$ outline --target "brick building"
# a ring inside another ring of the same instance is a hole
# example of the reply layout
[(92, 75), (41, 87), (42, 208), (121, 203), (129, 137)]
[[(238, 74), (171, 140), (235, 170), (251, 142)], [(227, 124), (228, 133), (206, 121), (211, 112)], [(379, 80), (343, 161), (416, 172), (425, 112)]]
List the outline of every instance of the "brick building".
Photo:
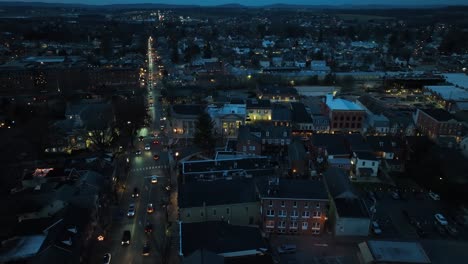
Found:
[(323, 232), (325, 223), (327, 219), (328, 203), (328, 195), (325, 187), (323, 181), (280, 179), (276, 177), (274, 178), (262, 179), (258, 180), (257, 185), (261, 201), (261, 218), (263, 230), (268, 233), (297, 234), (319, 234)]
[(421, 132), (427, 136), (432, 139), (436, 139), (441, 136), (445, 136), (462, 137), (462, 123), (456, 120), (454, 116), (448, 112), (442, 109), (417, 109), (414, 118), (416, 125)]
[(329, 118), (330, 122), (330, 131), (360, 131), (362, 130), (366, 115), (365, 109), (361, 106), (353, 102), (344, 99), (336, 98), (331, 94), (326, 96), (325, 104), (324, 102), (323, 107), (323, 114)]

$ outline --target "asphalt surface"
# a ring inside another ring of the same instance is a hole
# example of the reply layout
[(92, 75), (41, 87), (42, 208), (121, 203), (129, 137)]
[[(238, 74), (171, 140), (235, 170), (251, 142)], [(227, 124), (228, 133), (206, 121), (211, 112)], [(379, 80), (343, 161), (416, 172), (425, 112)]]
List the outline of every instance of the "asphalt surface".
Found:
[[(123, 179), (124, 189), (118, 195), (118, 204), (112, 208), (112, 223), (111, 228), (104, 241), (98, 243), (95, 252), (96, 256), (91, 263), (103, 263), (101, 256), (105, 253), (111, 253), (111, 263), (137, 264), (142, 263), (161, 263), (161, 251), (164, 244), (167, 219), (166, 207), (162, 205), (168, 200), (168, 192), (165, 187), (171, 182), (168, 174), (169, 160), (168, 153), (164, 146), (167, 137), (161, 134), (161, 128), (162, 108), (158, 99), (160, 94), (154, 85), (158, 80), (153, 72), (154, 64), (154, 51), (151, 49), (148, 55), (149, 68), (147, 101), (151, 118), (151, 126), (139, 130), (139, 136), (145, 137), (141, 140), (137, 139), (134, 150), (128, 150), (127, 155), (130, 168), (127, 176)], [(131, 234), (131, 240), (129, 245), (121, 245), (124, 230), (129, 230)], [(142, 256), (144, 243), (148, 243), (150, 247), (150, 256)], [(135, 215), (131, 217), (127, 215), (129, 204), (135, 204)], [(151, 223), (153, 227), (153, 232), (145, 233), (145, 223)], [(158, 184), (151, 183), (151, 175), (158, 175)], [(154, 213), (148, 213), (147, 209), (149, 203), (153, 203)], [(132, 194), (137, 187), (140, 196), (133, 199)], [(150, 150), (145, 150), (146, 145), (150, 145)], [(159, 159), (155, 160), (153, 155), (158, 155)], [(141, 154), (137, 154), (135, 150), (141, 150)], [(154, 137), (155, 133), (159, 136)]]

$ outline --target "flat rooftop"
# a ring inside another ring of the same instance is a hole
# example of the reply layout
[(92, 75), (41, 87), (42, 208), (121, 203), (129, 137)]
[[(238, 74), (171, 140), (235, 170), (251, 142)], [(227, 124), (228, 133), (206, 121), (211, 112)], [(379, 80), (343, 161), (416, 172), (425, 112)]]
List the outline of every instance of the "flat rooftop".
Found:
[(464, 101), (467, 100), (468, 102), (468, 90), (463, 89), (452, 85), (442, 85), (438, 86), (425, 86), (424, 88), (436, 94), (441, 97), (445, 100)]
[(464, 73), (445, 73), (447, 74), (443, 74), (443, 76), (447, 82), (462, 88), (468, 89), (468, 75)]
[(376, 262), (374, 263), (432, 263), (422, 247), (418, 242), (409, 242), (387, 241), (380, 241), (372, 240), (367, 242), (368, 247), (370, 251)]

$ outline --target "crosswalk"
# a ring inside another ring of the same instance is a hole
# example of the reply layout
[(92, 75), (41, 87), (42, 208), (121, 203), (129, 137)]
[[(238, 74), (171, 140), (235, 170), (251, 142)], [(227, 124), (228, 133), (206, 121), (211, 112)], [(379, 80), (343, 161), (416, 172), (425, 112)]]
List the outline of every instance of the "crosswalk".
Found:
[(139, 168), (135, 168), (130, 171), (136, 172), (139, 171), (144, 171), (158, 169), (165, 169), (169, 167), (166, 165), (160, 165), (158, 166), (151, 166)]

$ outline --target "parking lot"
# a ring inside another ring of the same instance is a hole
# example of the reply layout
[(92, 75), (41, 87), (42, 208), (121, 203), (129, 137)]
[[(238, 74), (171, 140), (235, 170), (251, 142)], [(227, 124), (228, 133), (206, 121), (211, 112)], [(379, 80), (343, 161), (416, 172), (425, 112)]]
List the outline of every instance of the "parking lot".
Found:
[[(394, 198), (391, 191), (378, 191), (373, 191), (376, 199), (376, 210), (373, 218), (379, 225), (382, 232), (379, 236), (374, 234), (375, 237), (389, 238), (412, 239), (468, 239), (468, 230), (466, 226), (458, 223), (454, 219), (457, 214), (451, 206), (444, 204), (443, 200), (433, 200), (426, 192), (422, 193), (408, 192), (398, 192), (400, 197), (397, 199)], [(456, 232), (449, 233), (446, 228), (437, 223), (434, 215), (438, 213), (444, 215), (448, 222), (448, 225)], [(367, 194), (366, 203), (370, 209), (374, 203)]]

